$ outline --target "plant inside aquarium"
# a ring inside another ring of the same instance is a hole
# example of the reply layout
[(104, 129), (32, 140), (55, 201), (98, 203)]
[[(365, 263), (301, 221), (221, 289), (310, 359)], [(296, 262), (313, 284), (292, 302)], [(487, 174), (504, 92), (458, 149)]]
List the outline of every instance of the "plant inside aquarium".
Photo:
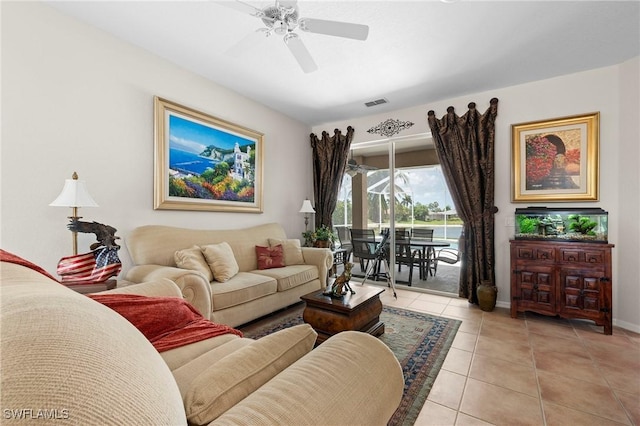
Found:
[(518, 222), (520, 233), (525, 234), (532, 234), (537, 232), (538, 227), (539, 223), (539, 219), (535, 218), (531, 218), (524, 215), (517, 215), (516, 218)]
[(569, 222), (569, 230), (585, 235), (589, 235), (594, 236), (596, 235), (593, 230), (597, 225), (597, 223), (586, 216), (582, 216), (577, 214), (573, 214), (568, 216)]

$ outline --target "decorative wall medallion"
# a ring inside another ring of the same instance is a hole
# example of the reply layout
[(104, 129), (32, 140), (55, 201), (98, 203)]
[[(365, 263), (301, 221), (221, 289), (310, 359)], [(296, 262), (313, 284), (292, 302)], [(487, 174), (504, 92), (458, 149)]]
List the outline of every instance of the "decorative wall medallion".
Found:
[(389, 137), (393, 136), (397, 134), (403, 130), (411, 127), (415, 124), (409, 121), (403, 121), (391, 119), (387, 119), (387, 120), (374, 127), (373, 127), (366, 131), (373, 134), (376, 133), (385, 136)]

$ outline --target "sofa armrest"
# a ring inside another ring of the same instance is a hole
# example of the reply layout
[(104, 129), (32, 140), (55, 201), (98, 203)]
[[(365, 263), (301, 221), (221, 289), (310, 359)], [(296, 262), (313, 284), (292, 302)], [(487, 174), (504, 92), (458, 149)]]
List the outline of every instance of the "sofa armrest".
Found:
[(333, 264), (333, 256), (331, 250), (327, 248), (302, 247), (302, 252), (305, 264), (317, 266), (322, 287), (325, 288), (327, 283), (328, 273)]
[(404, 380), (402, 368), (392, 351), (381, 341), (369, 334), (353, 331), (346, 331), (333, 336), (293, 364), (217, 418), (209, 425), (270, 425), (274, 424), (307, 425), (321, 424), (328, 425), (386, 425), (401, 402), (404, 386)]
[(174, 282), (180, 289), (183, 298), (195, 307), (205, 318), (210, 319), (211, 315), (211, 293), (210, 284), (204, 276), (198, 272), (179, 268), (157, 265), (138, 265), (129, 270), (126, 275), (125, 279), (137, 283), (148, 281), (155, 281), (165, 278)]

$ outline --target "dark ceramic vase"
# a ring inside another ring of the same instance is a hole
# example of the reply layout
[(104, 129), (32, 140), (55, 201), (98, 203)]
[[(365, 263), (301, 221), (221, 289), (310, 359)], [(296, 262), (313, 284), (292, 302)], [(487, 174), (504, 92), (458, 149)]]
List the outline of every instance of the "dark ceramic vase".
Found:
[(322, 248), (329, 248), (330, 246), (330, 242), (327, 240), (316, 240), (314, 244), (315, 247)]
[(476, 292), (480, 309), (484, 311), (491, 312), (495, 308), (497, 297), (497, 287), (491, 284), (491, 281), (481, 281), (481, 284), (477, 287)]

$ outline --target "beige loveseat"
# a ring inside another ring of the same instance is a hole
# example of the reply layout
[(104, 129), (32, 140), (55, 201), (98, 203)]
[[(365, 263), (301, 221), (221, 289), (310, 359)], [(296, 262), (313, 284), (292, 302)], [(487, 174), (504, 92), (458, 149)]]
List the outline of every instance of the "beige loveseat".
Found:
[[(315, 332), (307, 325), (293, 327), (256, 340), (226, 334), (159, 353), (137, 329), (117, 313), (97, 302), (75, 292), (31, 269), (12, 263), (2, 262), (0, 271), (1, 313), (1, 400), (3, 424), (150, 425), (218, 424), (223, 425), (363, 425), (386, 424), (400, 402), (404, 383), (401, 368), (393, 353), (379, 340), (365, 333), (347, 332), (336, 335), (312, 351)], [(134, 285), (111, 291), (156, 296), (181, 297), (181, 291), (168, 279)]]
[[(184, 297), (204, 316), (218, 323), (237, 326), (298, 302), (301, 296), (325, 287), (327, 274), (334, 260), (329, 249), (301, 247), (299, 241), (288, 239), (281, 225), (272, 223), (243, 229), (223, 230), (200, 230), (154, 225), (145, 226), (134, 229), (126, 239), (128, 248), (135, 266), (126, 273), (126, 280), (135, 283), (166, 278), (175, 282), (180, 288)], [(176, 253), (191, 250), (191, 255), (196, 254), (200, 249), (228, 242), (239, 271), (225, 282), (217, 281), (207, 266), (207, 259), (203, 257), (204, 266), (193, 266), (194, 262), (190, 263), (192, 269), (176, 267)], [(270, 247), (283, 243), (285, 250), (285, 267), (259, 270), (255, 246)]]

